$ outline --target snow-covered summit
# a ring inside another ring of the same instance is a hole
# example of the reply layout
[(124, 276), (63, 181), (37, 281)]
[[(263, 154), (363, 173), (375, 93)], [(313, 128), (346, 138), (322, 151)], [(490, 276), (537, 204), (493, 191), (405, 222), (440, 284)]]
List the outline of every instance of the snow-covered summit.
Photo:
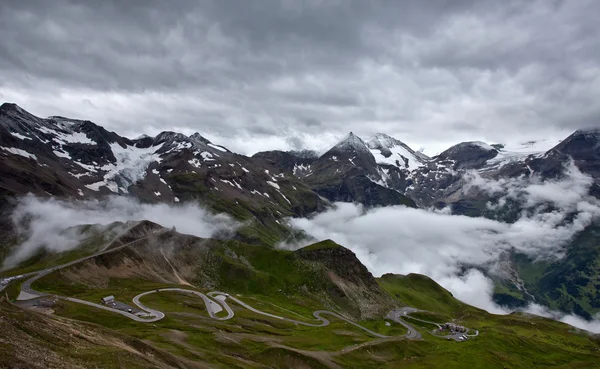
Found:
[(381, 133), (377, 133), (368, 140), (366, 144), (375, 158), (376, 162), (380, 164), (389, 164), (398, 166), (412, 171), (420, 167), (430, 160), (430, 158), (424, 154), (413, 150), (407, 145), (401, 141), (386, 134)]
[(347, 136), (335, 145), (328, 151), (331, 152), (353, 153), (371, 155), (370, 151), (365, 142), (359, 137), (352, 132), (350, 132)]
[(498, 149), (498, 155), (488, 161), (488, 164), (497, 166), (501, 166), (511, 162), (521, 161), (532, 155), (537, 156), (541, 156), (558, 144), (558, 142), (551, 140), (531, 140), (529, 141), (523, 142), (516, 144), (503, 144), (497, 145)]

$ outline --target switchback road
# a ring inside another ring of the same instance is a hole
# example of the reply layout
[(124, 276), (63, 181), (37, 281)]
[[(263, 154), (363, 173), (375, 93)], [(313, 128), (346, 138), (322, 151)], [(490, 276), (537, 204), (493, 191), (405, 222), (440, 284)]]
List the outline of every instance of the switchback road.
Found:
[[(104, 305), (66, 296), (55, 296), (59, 299), (77, 303), (111, 312), (116, 313), (136, 321), (146, 323), (159, 321), (165, 317), (164, 313), (146, 306), (139, 301), (141, 297), (158, 292), (177, 292), (191, 294), (201, 298), (204, 302), (208, 313), (211, 318), (218, 320), (227, 320), (234, 317), (234, 312), (227, 303), (228, 299), (245, 308), (255, 313), (272, 318), (310, 327), (327, 327), (331, 322), (322, 315), (329, 315), (341, 320), (358, 328), (375, 337), (382, 338), (390, 338), (390, 336), (383, 335), (373, 331), (335, 312), (324, 310), (315, 311), (313, 315), (320, 323), (309, 323), (276, 315), (261, 311), (226, 293), (218, 291), (211, 292), (206, 295), (200, 292), (188, 289), (176, 288), (162, 288), (141, 293), (133, 298), (133, 303), (144, 312), (135, 314)], [(34, 290), (31, 285), (37, 280), (55, 271), (89, 260), (98, 256), (114, 252), (146, 239), (151, 235), (147, 236), (114, 248), (108, 248), (117, 238), (112, 241), (101, 251), (85, 257), (57, 266), (21, 275), (20, 278), (28, 278), (23, 282), (19, 296), (16, 300), (28, 300), (48, 295), (48, 294)], [(404, 338), (416, 340), (422, 339), (422, 335), (411, 325), (400, 318), (404, 313), (418, 311), (412, 308), (403, 308), (391, 311), (387, 318), (407, 328), (408, 332)], [(216, 315), (224, 310), (228, 314), (224, 316)]]

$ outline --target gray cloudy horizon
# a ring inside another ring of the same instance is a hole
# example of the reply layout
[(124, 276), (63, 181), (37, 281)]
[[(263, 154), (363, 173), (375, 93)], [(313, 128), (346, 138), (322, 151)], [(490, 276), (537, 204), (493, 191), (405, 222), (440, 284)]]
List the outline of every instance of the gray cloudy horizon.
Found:
[(492, 143), (515, 143), (536, 139), (560, 140), (578, 128), (600, 127), (600, 27), (596, 27), (600, 4), (592, 0), (552, 1), (372, 1), (208, 1), (47, 1), (23, 0), (0, 3), (0, 101), (14, 102), (38, 116), (60, 115), (89, 120), (128, 137), (171, 130), (190, 134), (197, 131), (211, 140), (245, 154), (267, 149), (324, 149), (352, 130), (362, 138), (376, 132), (384, 132), (432, 155), (460, 141), (480, 140)]

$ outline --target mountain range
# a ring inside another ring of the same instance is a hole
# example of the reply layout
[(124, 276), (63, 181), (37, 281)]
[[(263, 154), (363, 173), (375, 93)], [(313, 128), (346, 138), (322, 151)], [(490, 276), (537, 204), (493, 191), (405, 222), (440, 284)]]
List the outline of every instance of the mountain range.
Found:
[[(561, 257), (546, 257), (507, 247), (493, 263), (461, 264), (463, 271), (477, 269), (494, 282), (493, 302), (512, 310), (536, 304), (591, 320), (600, 310), (600, 227), (591, 209), (600, 197), (600, 130), (579, 130), (559, 142), (535, 141), (514, 145), (474, 141), (459, 143), (431, 158), (383, 132), (364, 139), (351, 132), (327, 151), (264, 151), (250, 157), (230, 151), (225, 142), (213, 143), (198, 133), (190, 135), (166, 131), (153, 137), (144, 135), (131, 140), (89, 121), (58, 117), (38, 118), (13, 103), (0, 105), (0, 261), (5, 261), (23, 245), (22, 223), (33, 222), (36, 215), (15, 217), (21, 203), (30, 196), (86, 206), (95, 200), (130, 199), (145, 205), (168, 205), (178, 210), (195, 203), (212, 213), (225, 213), (239, 225), (235, 231), (200, 239), (146, 220), (65, 226), (60, 232), (77, 235), (77, 246), (66, 250), (43, 249), (0, 272), (0, 325), (9, 339), (1, 338), (0, 367), (107, 367), (200, 368), (211, 367), (268, 368), (415, 367), (520, 367), (591, 367), (598, 361), (599, 338), (562, 323), (524, 313), (494, 315), (465, 304), (428, 277), (418, 274), (373, 276), (352, 251), (330, 240), (317, 240), (290, 226), (290, 218), (314, 218), (344, 202), (358, 203), (367, 211), (388, 207), (476, 218), (517, 226), (522, 219), (557, 219), (556, 228), (577, 224), (576, 233), (563, 244), (551, 246), (562, 251)], [(142, 300), (163, 318), (154, 322), (135, 321), (111, 311), (98, 310), (97, 301), (112, 294), (121, 304), (149, 294)], [(198, 303), (202, 291), (219, 301), (238, 301), (228, 316), (211, 314), (208, 302)], [(445, 322), (476, 328), (474, 336), (435, 336)], [(412, 312), (411, 325), (391, 324), (397, 311)], [(314, 324), (322, 313), (334, 314), (331, 323)], [(283, 243), (310, 245), (291, 251), (276, 247)], [(16, 308), (14, 304), (49, 313), (45, 316)], [(53, 237), (42, 227), (39, 238)], [(27, 299), (36, 289), (43, 297)], [(570, 206), (562, 206), (561, 197), (566, 196)]]
[[(39, 197), (53, 197), (76, 200), (97, 199), (112, 195), (133, 197), (144, 203), (197, 203), (216, 212), (226, 213), (245, 224), (236, 231), (234, 239), (251, 244), (274, 245), (291, 237), (301, 237), (286, 224), (287, 217), (307, 217), (330, 208), (334, 202), (353, 202), (362, 204), (367, 208), (398, 205), (431, 209), (450, 209), (452, 214), (489, 218), (513, 224), (527, 208), (517, 200), (501, 201), (500, 195), (471, 185), (469, 176), (491, 181), (507, 181), (534, 177), (540, 182), (559, 180), (569, 175), (568, 168), (571, 163), (592, 180), (588, 194), (600, 199), (600, 130), (578, 130), (560, 142), (529, 142), (514, 146), (473, 141), (458, 143), (433, 158), (414, 150), (401, 141), (382, 133), (363, 139), (352, 133), (322, 154), (311, 151), (267, 151), (257, 153), (250, 157), (232, 152), (222, 143), (213, 143), (198, 133), (189, 136), (167, 130), (153, 137), (144, 135), (135, 139), (123, 137), (92, 122), (61, 117), (38, 118), (15, 104), (5, 103), (0, 108), (0, 221), (4, 256), (16, 243), (10, 216), (19, 197), (31, 193)], [(505, 254), (502, 272), (494, 274), (484, 266), (480, 266), (496, 283), (495, 299), (499, 304), (515, 308), (536, 300), (560, 310), (591, 318), (600, 308), (600, 281), (596, 280), (600, 266), (600, 227), (592, 225), (581, 232), (565, 247), (567, 257), (558, 261), (539, 262), (517, 252)]]

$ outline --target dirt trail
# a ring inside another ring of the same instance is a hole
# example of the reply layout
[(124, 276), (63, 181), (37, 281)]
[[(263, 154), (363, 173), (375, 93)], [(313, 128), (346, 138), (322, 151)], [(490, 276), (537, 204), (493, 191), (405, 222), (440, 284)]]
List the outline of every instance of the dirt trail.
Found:
[(171, 267), (174, 274), (180, 284), (193, 287), (190, 283), (181, 278), (174, 267), (170, 261), (167, 257), (162, 248), (159, 249), (165, 260), (169, 265)]

